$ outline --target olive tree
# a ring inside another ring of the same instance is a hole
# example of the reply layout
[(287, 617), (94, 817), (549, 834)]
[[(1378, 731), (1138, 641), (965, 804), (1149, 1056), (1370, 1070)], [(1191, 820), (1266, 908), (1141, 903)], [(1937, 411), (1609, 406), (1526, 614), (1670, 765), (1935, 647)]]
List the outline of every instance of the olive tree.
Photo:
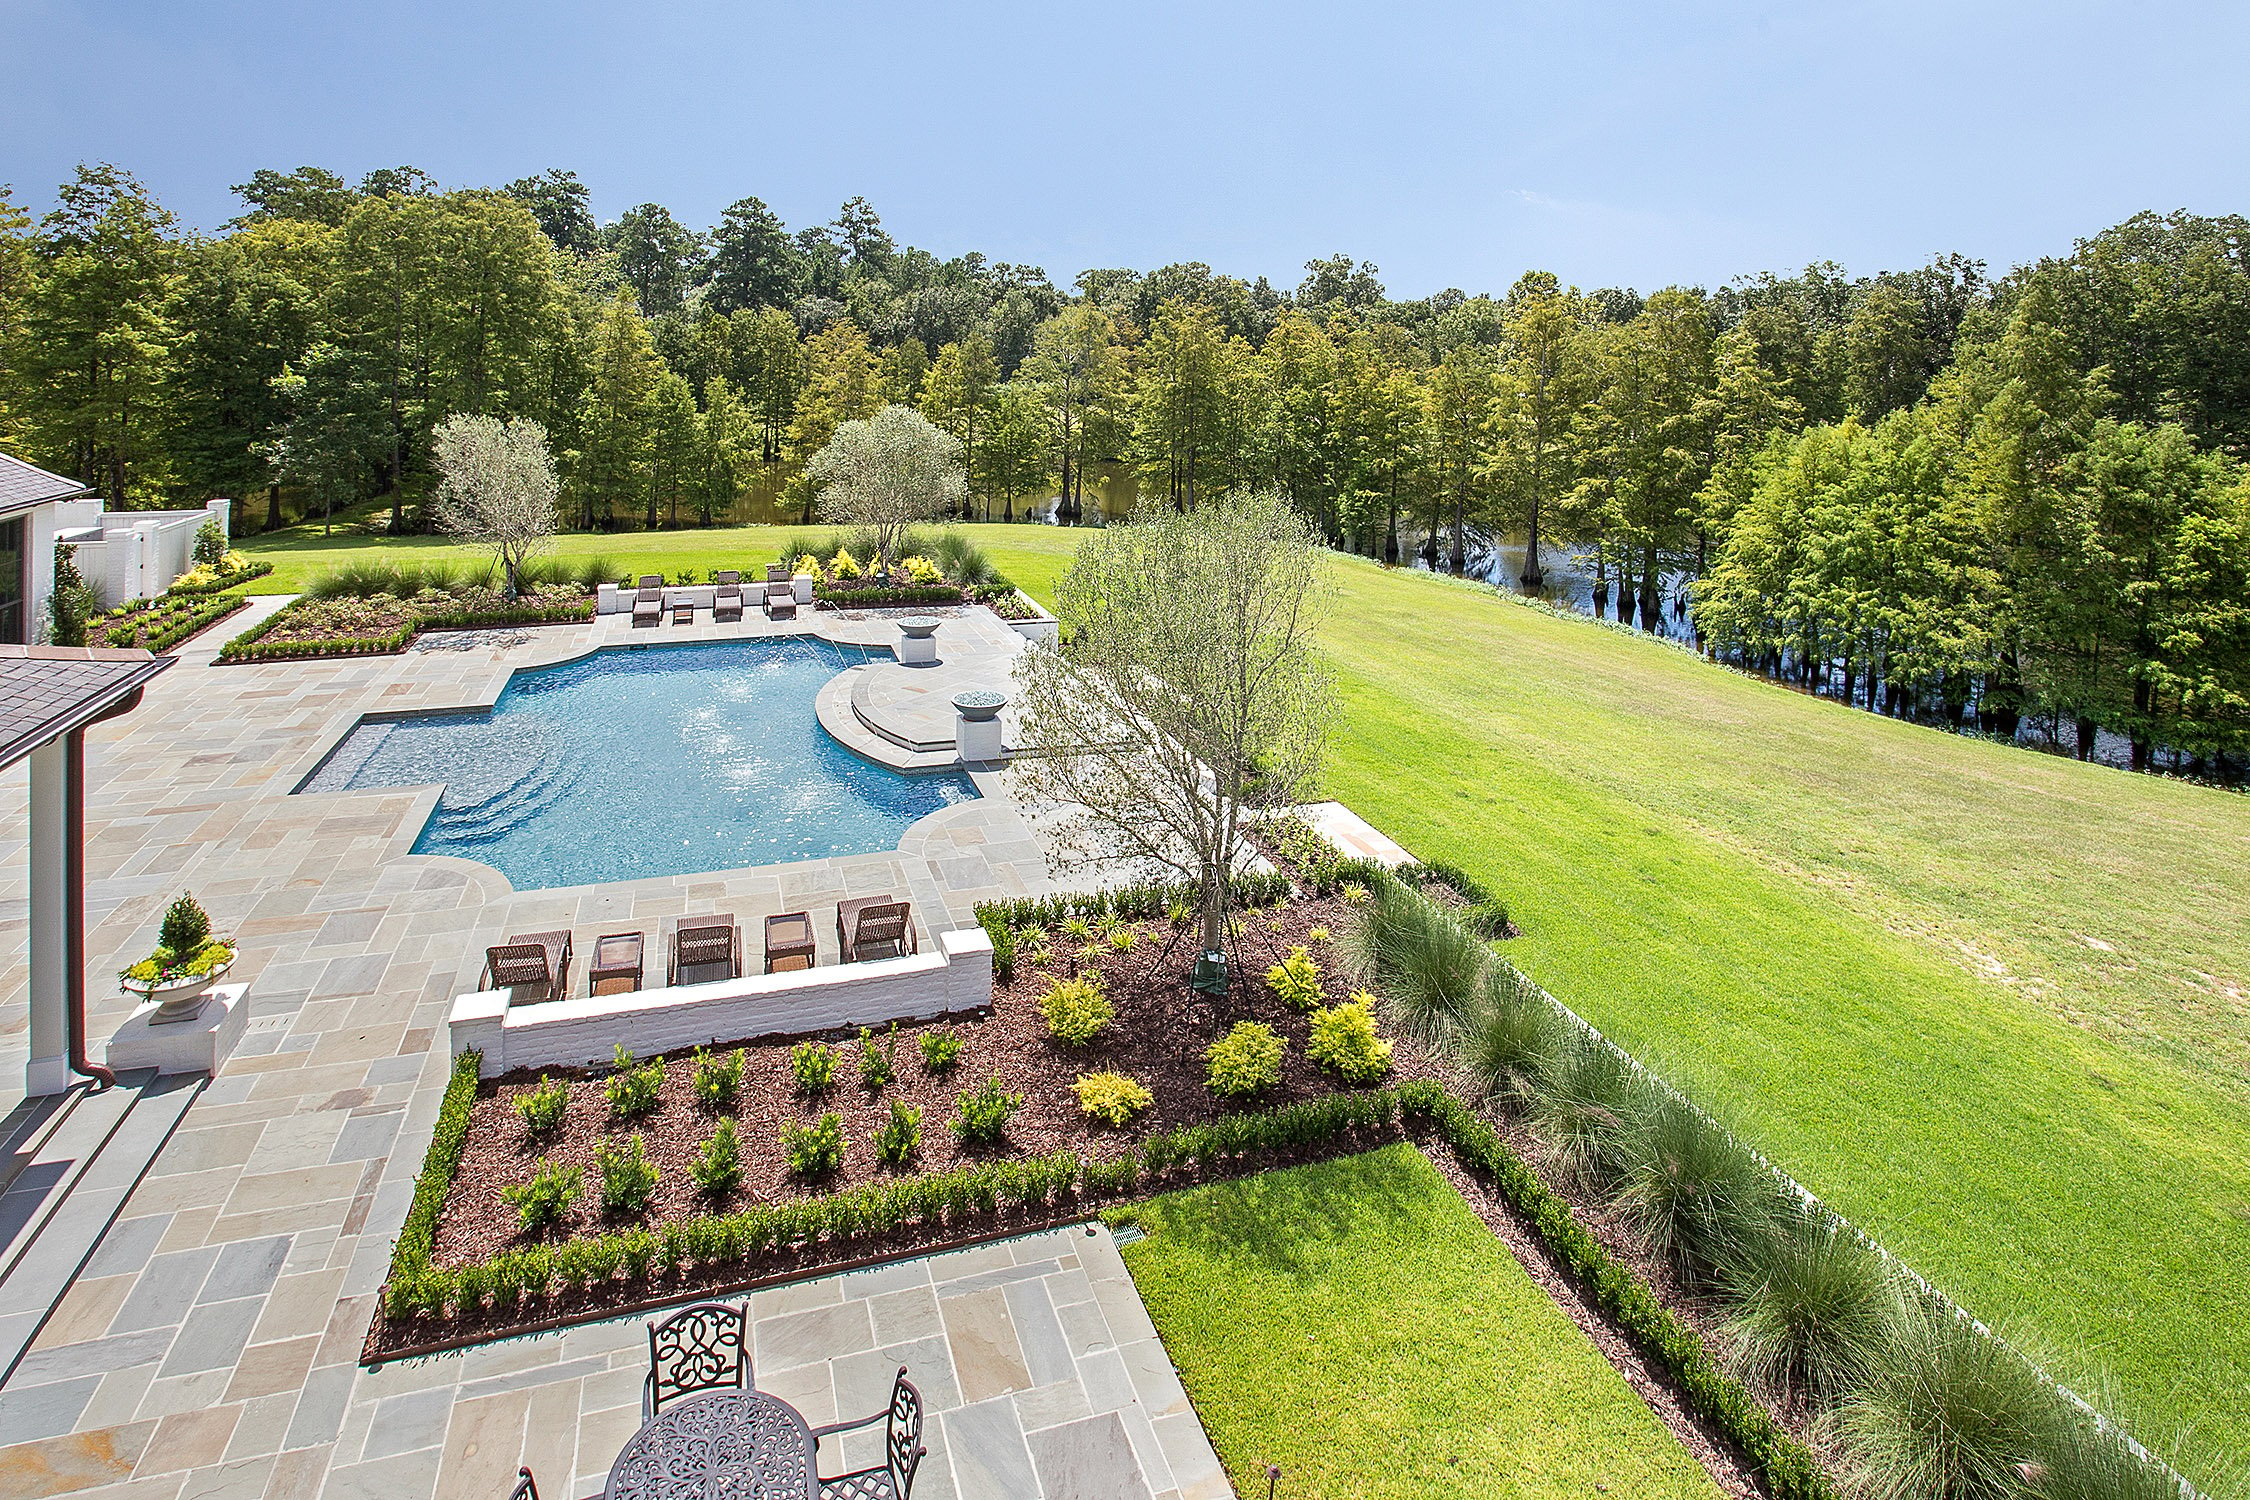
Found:
[(558, 480), (544, 427), (530, 419), (455, 414), (436, 427), (433, 445), (439, 483), (434, 502), (434, 518), (441, 529), (493, 550), (500, 564), (508, 598), (519, 594), (520, 574), (525, 562), (557, 529)]
[(1185, 513), (1151, 506), (1129, 523), (1091, 533), (1058, 584), (1055, 604), (1067, 644), (1028, 650), (1017, 667), (1022, 740), (1040, 752), (1016, 762), (1030, 792), (1078, 809), (1078, 833), (1105, 854), (1170, 869), (1200, 887), (1204, 954), (1221, 965), (1231, 873), (1248, 854), (1248, 825), (1260, 812), (1296, 804), (1317, 770), (1336, 708), (1330, 677), (1312, 639), (1324, 599), (1322, 548), (1301, 515), (1279, 493), (1265, 491), (1210, 500)]
[(910, 524), (930, 519), (959, 504), (966, 489), (959, 441), (911, 408), (893, 404), (871, 417), (843, 422), (811, 462), (811, 475), (819, 490), (822, 516), (832, 523), (858, 527), (873, 534), (878, 569), (889, 569), (902, 534)]

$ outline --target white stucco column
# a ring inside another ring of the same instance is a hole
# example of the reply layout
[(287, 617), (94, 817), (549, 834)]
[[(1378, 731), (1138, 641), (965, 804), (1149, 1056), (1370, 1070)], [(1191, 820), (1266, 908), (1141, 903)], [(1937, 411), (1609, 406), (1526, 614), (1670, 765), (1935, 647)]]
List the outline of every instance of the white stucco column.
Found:
[(29, 1019), (25, 1093), (34, 1096), (58, 1094), (67, 1091), (72, 1079), (67, 1060), (67, 893), (65, 888), (68, 780), (65, 746), (59, 739), (37, 749), (29, 756)]

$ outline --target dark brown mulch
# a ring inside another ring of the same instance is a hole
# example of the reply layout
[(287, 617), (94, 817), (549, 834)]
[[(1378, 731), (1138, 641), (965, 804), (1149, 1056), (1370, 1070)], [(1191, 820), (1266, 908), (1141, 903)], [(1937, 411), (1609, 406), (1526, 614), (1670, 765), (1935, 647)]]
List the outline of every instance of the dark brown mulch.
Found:
[[(656, 1196), (640, 1222), (652, 1223), (836, 1189), (887, 1175), (875, 1157), (875, 1137), (895, 1097), (923, 1110), (920, 1156), (910, 1170), (943, 1171), (985, 1158), (959, 1146), (949, 1128), (957, 1094), (995, 1077), (1025, 1101), (1010, 1123), (1002, 1156), (1071, 1149), (1104, 1157), (1155, 1132), (1214, 1119), (1226, 1110), (1205, 1087), (1203, 1050), (1239, 1020), (1265, 1021), (1288, 1041), (1280, 1085), (1253, 1106), (1265, 1109), (1334, 1091), (1337, 1085), (1304, 1057), (1309, 1022), (1285, 1007), (1267, 990), (1263, 975), (1295, 945), (1312, 949), (1331, 1003), (1349, 996), (1333, 944), (1310, 936), (1315, 927), (1342, 932), (1347, 908), (1340, 900), (1313, 900), (1243, 913), (1229, 996), (1214, 1001), (1185, 987), (1196, 938), (1161, 921), (1132, 924), (1134, 946), (1080, 959), (1070, 940), (1054, 933), (1050, 966), (1020, 962), (1012, 983), (996, 987), (990, 1016), (952, 1024), (964, 1045), (951, 1074), (933, 1077), (924, 1067), (917, 1042), (935, 1025), (901, 1026), (896, 1033), (896, 1081), (877, 1092), (861, 1086), (858, 1039), (842, 1040), (835, 1084), (818, 1100), (796, 1092), (786, 1038), (744, 1043), (744, 1084), (733, 1110), (745, 1167), (743, 1184), (721, 1201), (700, 1195), (687, 1169), (718, 1120), (694, 1100), (691, 1055), (668, 1057), (659, 1106), (635, 1123), (611, 1120), (600, 1077), (581, 1070), (551, 1070), (571, 1091), (564, 1127), (542, 1143), (528, 1139), (513, 1101), (539, 1084), (536, 1074), (511, 1075), (481, 1088), (459, 1170), (439, 1221), (434, 1258), (441, 1264), (467, 1263), (527, 1242), (500, 1190), (529, 1177), (542, 1157), (583, 1169), (583, 1195), (554, 1238), (612, 1226), (601, 1218), (594, 1150), (600, 1142), (638, 1133), (661, 1174)], [(1080, 966), (1102, 974), (1116, 1017), (1102, 1037), (1081, 1050), (1051, 1040), (1038, 1002), (1053, 978), (1073, 976)], [(827, 1111), (838, 1114), (847, 1140), (844, 1168), (809, 1184), (789, 1177), (778, 1134), (785, 1122), (810, 1123)], [(1116, 1131), (1087, 1123), (1070, 1085), (1083, 1074), (1107, 1070), (1123, 1072), (1149, 1087), (1155, 1102), (1131, 1127)]]

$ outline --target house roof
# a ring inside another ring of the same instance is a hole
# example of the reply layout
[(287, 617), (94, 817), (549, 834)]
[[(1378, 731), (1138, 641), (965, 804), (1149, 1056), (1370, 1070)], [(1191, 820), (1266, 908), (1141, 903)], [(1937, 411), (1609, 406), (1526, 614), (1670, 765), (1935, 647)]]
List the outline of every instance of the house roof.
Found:
[(0, 516), (47, 502), (79, 498), (93, 493), (92, 487), (44, 470), (5, 453), (0, 453)]
[(0, 768), (9, 767), (42, 746), (98, 719), (172, 664), (172, 658), (135, 650), (0, 645)]

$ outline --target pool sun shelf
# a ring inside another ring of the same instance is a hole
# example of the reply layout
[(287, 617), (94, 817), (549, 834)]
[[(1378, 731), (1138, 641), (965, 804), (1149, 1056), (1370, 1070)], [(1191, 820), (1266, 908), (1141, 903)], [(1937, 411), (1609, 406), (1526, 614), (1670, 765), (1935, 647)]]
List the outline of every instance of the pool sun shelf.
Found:
[(932, 950), (900, 957), (617, 994), (512, 1005), (507, 990), (473, 992), (455, 998), (449, 1020), (451, 1054), (474, 1048), (481, 1051), (480, 1076), (493, 1078), (517, 1069), (594, 1066), (610, 1063), (619, 1044), (643, 1058), (712, 1043), (817, 1033), (981, 1011), (991, 1002), (992, 946), (981, 927), (941, 933)]

